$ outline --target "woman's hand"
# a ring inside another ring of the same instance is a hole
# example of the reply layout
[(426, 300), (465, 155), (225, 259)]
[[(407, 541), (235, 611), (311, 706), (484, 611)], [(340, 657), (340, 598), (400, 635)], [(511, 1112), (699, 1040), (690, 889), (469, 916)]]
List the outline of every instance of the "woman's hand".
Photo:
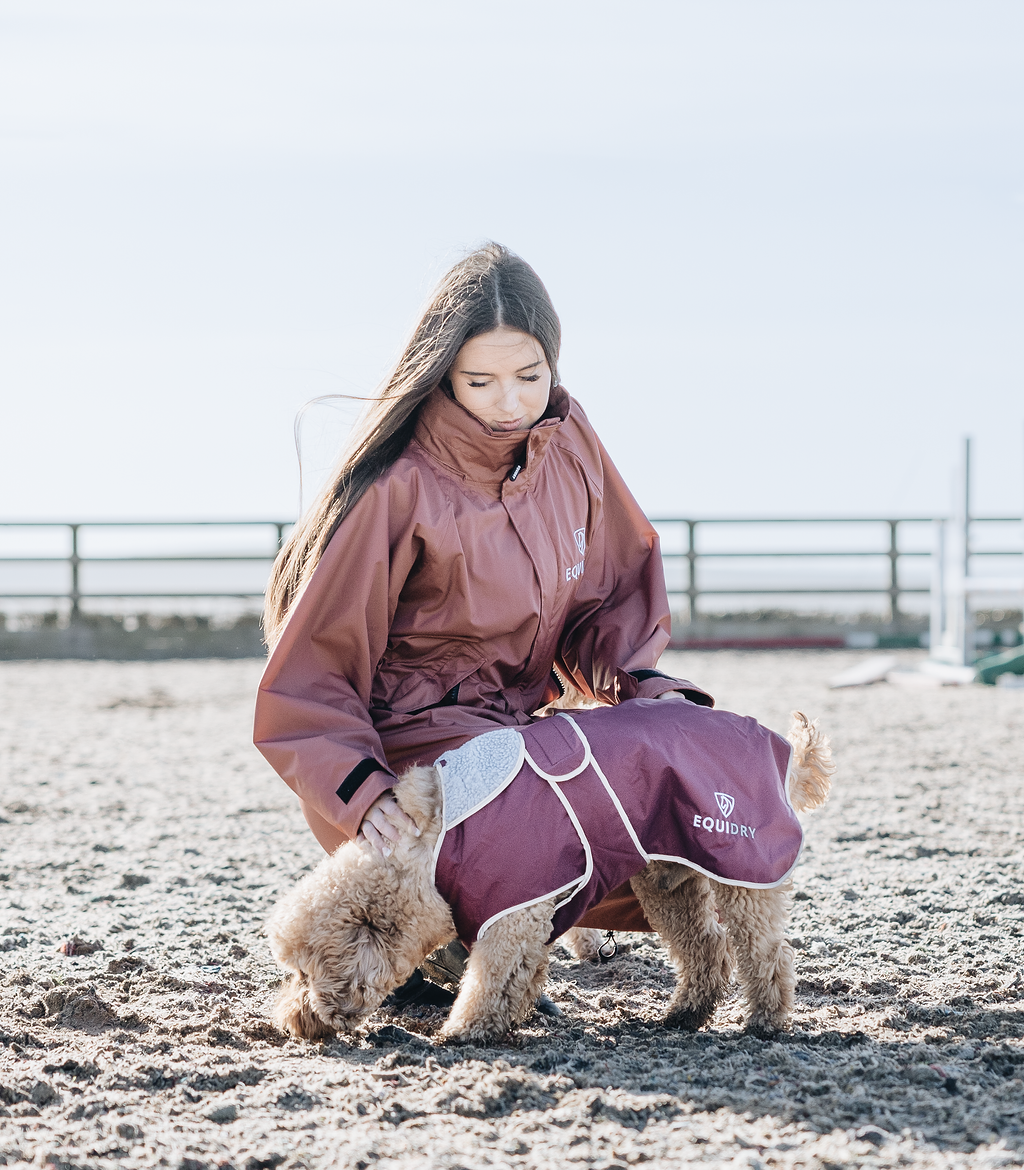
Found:
[(400, 808), (393, 792), (389, 790), (383, 793), (370, 807), (361, 823), (357, 836), (368, 841), (384, 858), (392, 855), (394, 845), (398, 843), (403, 832), (410, 832), (418, 838), (421, 834), (414, 821)]

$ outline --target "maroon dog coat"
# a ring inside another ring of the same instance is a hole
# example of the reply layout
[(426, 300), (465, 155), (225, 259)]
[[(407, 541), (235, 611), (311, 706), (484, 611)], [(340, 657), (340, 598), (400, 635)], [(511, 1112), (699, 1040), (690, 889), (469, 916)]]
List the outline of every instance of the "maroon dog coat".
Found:
[(614, 706), (559, 714), (520, 729), (507, 728), (484, 734), (436, 760), (443, 792), (443, 827), (435, 850), (434, 884), (452, 909), (458, 936), (469, 946), (504, 914), (553, 897), (557, 899), (551, 940), (564, 933), (607, 894), (655, 860), (679, 861), (725, 884), (767, 889), (783, 882), (796, 864), (803, 833), (789, 800), (788, 783), (792, 749), (788, 741), (749, 718), (679, 700), (632, 699)]

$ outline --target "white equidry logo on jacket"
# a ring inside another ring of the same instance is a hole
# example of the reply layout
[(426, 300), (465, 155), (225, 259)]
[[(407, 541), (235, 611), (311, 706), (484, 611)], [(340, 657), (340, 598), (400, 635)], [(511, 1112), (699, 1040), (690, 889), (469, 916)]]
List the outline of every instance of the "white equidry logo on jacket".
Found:
[(582, 527), (574, 530), (573, 535), (574, 540), (581, 559), (578, 563), (566, 569), (566, 581), (576, 580), (582, 575), (584, 567), (584, 560), (586, 544), (586, 529)]
[(714, 796), (723, 819), (710, 816), (702, 816), (699, 812), (694, 815), (693, 828), (702, 828), (707, 831), (753, 839), (756, 831), (756, 827), (731, 822), (729, 818), (735, 807), (735, 799), (731, 794), (715, 791)]

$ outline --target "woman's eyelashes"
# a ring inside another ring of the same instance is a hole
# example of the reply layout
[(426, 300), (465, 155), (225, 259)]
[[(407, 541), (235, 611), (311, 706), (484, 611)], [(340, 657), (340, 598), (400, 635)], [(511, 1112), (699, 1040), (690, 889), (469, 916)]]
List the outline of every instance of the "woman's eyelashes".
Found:
[[(530, 383), (536, 382), (540, 380), (541, 375), (537, 374), (520, 376), (519, 380)], [(490, 384), (487, 382), (478, 382), (472, 381), (467, 384), (469, 388), (483, 388)]]

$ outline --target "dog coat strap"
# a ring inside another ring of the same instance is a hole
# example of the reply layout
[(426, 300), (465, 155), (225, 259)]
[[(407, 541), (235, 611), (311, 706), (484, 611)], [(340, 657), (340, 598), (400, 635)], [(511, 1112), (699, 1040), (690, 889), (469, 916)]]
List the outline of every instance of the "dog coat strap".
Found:
[(578, 774), (586, 765), (589, 749), (572, 721), (556, 716), (536, 722), (527, 729), (529, 759), (538, 773), (552, 779), (563, 780)]

